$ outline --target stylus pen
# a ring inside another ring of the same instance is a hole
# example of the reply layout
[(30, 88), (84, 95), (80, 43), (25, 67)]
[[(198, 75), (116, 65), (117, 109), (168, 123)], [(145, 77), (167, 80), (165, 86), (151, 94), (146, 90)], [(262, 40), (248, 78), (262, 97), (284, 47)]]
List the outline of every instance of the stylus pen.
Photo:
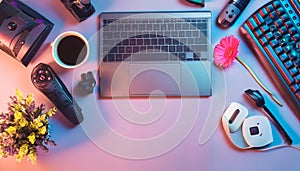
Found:
[(266, 106), (264, 104), (263, 108), (269, 115), (271, 118), (275, 123), (275, 125), (279, 131), (282, 136), (286, 138), (286, 142), (290, 145), (291, 145), (293, 141), (292, 140), (285, 130), (284, 129), (276, 118)]

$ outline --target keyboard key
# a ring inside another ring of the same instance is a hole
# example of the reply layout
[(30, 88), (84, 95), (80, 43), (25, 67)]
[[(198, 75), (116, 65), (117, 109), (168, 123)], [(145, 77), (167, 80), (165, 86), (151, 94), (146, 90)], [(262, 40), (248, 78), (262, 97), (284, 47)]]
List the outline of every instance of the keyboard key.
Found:
[(292, 38), (293, 38), (295, 42), (300, 41), (300, 35), (297, 33), (293, 35)]
[(139, 24), (138, 27), (139, 30), (142, 31), (146, 30), (146, 28), (145, 24)]
[(263, 18), (268, 15), (268, 13), (266, 9), (264, 8), (263, 8), (258, 11), (259, 13)]
[(126, 39), (122, 41), (121, 44), (122, 45), (129, 45), (129, 39)]
[(175, 30), (181, 30), (181, 23), (175, 23)]
[(197, 30), (198, 31), (193, 31), (193, 37), (199, 37), (200, 36), (200, 32)]
[(255, 30), (258, 29), (258, 25), (257, 24), (253, 18), (249, 18), (251, 19), (247, 20), (247, 24), (251, 30)]
[(296, 60), (294, 60), (294, 64), (296, 68), (297, 66), (299, 69), (300, 65), (300, 60), (299, 53), (298, 51), (298, 56)]
[(126, 53), (122, 54), (123, 56), (123, 61), (128, 60), (130, 60), (131, 54), (132, 53)]
[(278, 46), (279, 44), (277, 40), (275, 39), (274, 39), (270, 41), (270, 45), (274, 48)]
[(126, 46), (125, 49), (125, 53), (130, 53), (131, 55), (132, 51), (132, 47), (130, 46)]
[(118, 53), (124, 53), (125, 52), (125, 48), (122, 46), (118, 46)]
[(274, 38), (273, 33), (271, 32), (269, 32), (265, 34), (266, 39), (270, 40), (269, 41)]
[(161, 46), (154, 46), (154, 49), (157, 51), (161, 51)]
[(289, 69), (293, 67), (293, 62), (289, 60), (284, 63), (284, 64), (287, 69)]
[(279, 7), (280, 6), (281, 6), (280, 2), (278, 1), (274, 1), (272, 4), (275, 9)]
[(117, 53), (118, 49), (116, 46), (112, 48), (111, 49), (109, 52), (110, 53), (115, 53), (113, 54)]
[(168, 52), (175, 52), (176, 50), (175, 51), (175, 46), (169, 46), (169, 48)]
[(186, 54), (187, 53), (179, 53), (179, 59), (181, 60), (185, 60)]
[(176, 45), (176, 52), (183, 52), (183, 46), (182, 45), (178, 45), (177, 47)]
[(187, 60), (193, 60), (194, 56), (193, 52), (187, 52), (185, 58)]
[(152, 31), (152, 24), (146, 24), (146, 30), (148, 31)]
[(292, 48), (292, 46), (288, 44), (289, 45), (284, 46), (283, 49), (285, 53), (288, 53)]
[[(172, 39), (172, 45), (177, 45), (181, 43), (176, 39)], [(189, 41), (188, 42), (189, 44), (193, 44)], [(191, 37), (189, 40), (193, 40)]]
[(197, 23), (197, 27), (199, 30), (203, 30), (207, 29), (207, 24), (205, 23)]
[(144, 45), (150, 45), (151, 43), (150, 39), (144, 39)]
[(279, 17), (285, 22), (288, 20), (289, 20), (289, 18), (287, 14), (283, 14), (283, 15)]
[(300, 82), (300, 74), (298, 74), (298, 75), (294, 77), (295, 81), (295, 82), (299, 84)]
[(185, 37), (192, 37), (192, 32), (190, 31), (185, 31)]
[(122, 24), (118, 24), (117, 29), (119, 31), (124, 31), (124, 25)]
[(274, 23), (277, 28), (281, 27), (283, 24), (282, 20), (280, 19), (279, 19), (274, 22)]
[(288, 20), (290, 21), (285, 21), (284, 23), (285, 27), (289, 28), (293, 27), (293, 25), (292, 21)]
[(140, 50), (139, 46), (133, 46), (132, 51), (133, 49), (133, 53), (136, 53), (140, 51)]
[(279, 28), (280, 33), (282, 34), (286, 34), (287, 32), (287, 28), (284, 26), (283, 26)]
[(161, 46), (161, 50), (165, 52), (168, 52), (168, 46)]
[(136, 45), (136, 39), (129, 39), (129, 45)]
[(121, 54), (116, 54), (116, 61), (123, 61), (123, 55)]
[(259, 39), (259, 43), (263, 46), (264, 46), (268, 44), (268, 40), (264, 37), (263, 37)]
[(175, 30), (175, 25), (172, 23), (167, 25), (168, 30)]
[(175, 60), (179, 60), (179, 53), (173, 53), (175, 52), (171, 53), (170, 58), (170, 60), (174, 61)]
[(166, 40), (165, 38), (165, 44), (170, 45), (172, 44), (172, 39), (171, 38), (167, 38)]
[(262, 25), (261, 27), (260, 25), (260, 30), (264, 33), (269, 31), (269, 27), (266, 25)]
[(178, 37), (178, 31), (173, 31), (172, 30), (170, 38), (171, 37), (173, 38)]
[(289, 70), (290, 74), (293, 76), (295, 76), (299, 74), (298, 69), (297, 68), (293, 68)]
[(111, 47), (109, 46), (114, 46), (115, 45), (115, 41), (113, 40), (103, 40), (103, 45), (106, 46)]
[(160, 25), (158, 24), (153, 24), (153, 30), (160, 30)]
[(259, 14), (254, 14), (256, 15), (253, 15), (254, 20), (259, 24), (257, 25), (260, 25), (264, 23), (265, 21), (263, 17)]
[(269, 13), (273, 11), (274, 11), (274, 7), (271, 5), (266, 6), (265, 8), (267, 11)]
[(290, 86), (292, 91), (295, 92), (296, 92), (300, 91), (300, 88), (298, 84), (293, 84), (295, 85)]
[(191, 48), (192, 51), (201, 51), (202, 49), (201, 45), (192, 45)]
[(182, 29), (185, 30), (189, 30), (190, 28), (190, 24), (188, 23), (183, 23), (182, 25)]
[(143, 39), (137, 39), (136, 41), (136, 45), (143, 45)]
[(274, 11), (269, 14), (272, 20), (276, 20), (280, 18), (279, 17), (276, 11)]
[(108, 54), (107, 57), (108, 57), (107, 60), (110, 61), (115, 61), (115, 54)]
[(112, 39), (112, 32), (105, 32), (103, 35), (104, 39)]
[(183, 31), (179, 31), (179, 37), (185, 37), (185, 32)]
[(147, 49), (147, 47), (145, 46), (140, 46), (139, 49), (140, 47), (140, 51), (146, 51)]
[(282, 53), (284, 54), (279, 55), (280, 60), (283, 62), (287, 60), (288, 59), (289, 59), (288, 55), (286, 53)]
[(297, 33), (297, 29), (294, 27), (293, 27), (288, 30), (289, 34), (293, 35), (293, 34)]
[(278, 55), (282, 53), (283, 52), (283, 48), (280, 46), (274, 49), (276, 54), (278, 54)]
[(154, 39), (151, 39), (151, 45), (157, 45), (158, 41), (156, 38), (152, 38)]
[(283, 7), (279, 7), (281, 8), (277, 8), (276, 11), (278, 15), (280, 15), (284, 13), (285, 11)]
[(133, 24), (135, 25), (132, 25), (132, 30), (134, 31), (138, 31), (139, 29), (137, 24)]
[(128, 38), (127, 33), (128, 32), (121, 32), (121, 38)]
[(282, 37), (282, 33), (281, 35), (280, 31), (276, 30), (278, 31), (273, 32), (275, 39), (280, 39), (278, 38)]

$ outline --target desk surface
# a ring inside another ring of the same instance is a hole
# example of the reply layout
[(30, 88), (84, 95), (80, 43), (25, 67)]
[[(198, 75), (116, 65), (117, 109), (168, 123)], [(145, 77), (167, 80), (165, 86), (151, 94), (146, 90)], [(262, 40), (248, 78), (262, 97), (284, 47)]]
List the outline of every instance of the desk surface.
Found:
[[(100, 12), (109, 11), (198, 10), (199, 8), (186, 3), (182, 0), (151, 0), (147, 1), (133, 0), (126, 0), (92, 1), (96, 9), (96, 13), (85, 21), (78, 23), (58, 0), (54, 1), (50, 0), (39, 1), (35, 0), (22, 0), (27, 4), (45, 16), (54, 23), (55, 27), (36, 56), (27, 68), (7, 56), (1, 56), (0, 70), (2, 82), (0, 93), (0, 109), (4, 111), (10, 95), (14, 93), (15, 88), (20, 88), (25, 94), (33, 93), (38, 103), (45, 103), (48, 107), (52, 106), (51, 102), (35, 89), (30, 80), (30, 75), (32, 68), (41, 62), (48, 63), (54, 68), (83, 109), (85, 119), (82, 124), (74, 128), (69, 128), (66, 121), (59, 112), (51, 120), (52, 131), (51, 135), (58, 145), (50, 148), (49, 154), (40, 151), (35, 166), (25, 160), (20, 163), (15, 162), (14, 158), (0, 159), (0, 170), (116, 170), (242, 170), (299, 170), (300, 151), (289, 147), (270, 150), (263, 152), (258, 152), (251, 150), (239, 150), (233, 146), (226, 136), (220, 121), (222, 113), (227, 106), (233, 101), (239, 102), (247, 106), (252, 113), (262, 114), (248, 103), (242, 94), (245, 89), (249, 88), (262, 90), (240, 64), (236, 62), (229, 68), (225, 70), (215, 69), (213, 79), (213, 96), (209, 98), (181, 99), (157, 99), (151, 100), (147, 99), (123, 100), (99, 100), (96, 95), (81, 96), (76, 94), (76, 86), (81, 72), (93, 71), (97, 75), (97, 17)], [(60, 68), (53, 60), (49, 44), (58, 34), (70, 30), (74, 30), (84, 34), (91, 44), (91, 53), (87, 62), (80, 68), (73, 70)], [(239, 27), (248, 16), (264, 3), (264, 1), (251, 1), (249, 5), (233, 27), (226, 30), (219, 29), (213, 21), (212, 45), (216, 45), (221, 37), (232, 34), (240, 38), (238, 31)], [(267, 75), (246, 44), (242, 40), (239, 54), (255, 71), (263, 82), (281, 98)], [(299, 121), (287, 106), (281, 108), (270, 102), (271, 108), (281, 114), (281, 118), (288, 126), (293, 133), (295, 142), (300, 144), (299, 135)], [(212, 10), (214, 22), (226, 2), (214, 0), (207, 0), (204, 9)], [(151, 110), (160, 109), (161, 112), (151, 114)]]

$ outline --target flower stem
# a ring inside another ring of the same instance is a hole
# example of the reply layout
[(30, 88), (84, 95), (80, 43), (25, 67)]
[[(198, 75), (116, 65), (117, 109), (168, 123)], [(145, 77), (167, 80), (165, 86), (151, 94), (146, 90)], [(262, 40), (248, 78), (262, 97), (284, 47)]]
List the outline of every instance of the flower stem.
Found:
[(259, 85), (267, 92), (276, 103), (282, 107), (283, 105), (274, 95), (270, 90), (265, 87), (265, 85), (263, 85), (263, 84), (258, 78), (254, 72), (252, 70), (241, 58), (237, 57), (235, 58), (247, 69), (250, 74)]

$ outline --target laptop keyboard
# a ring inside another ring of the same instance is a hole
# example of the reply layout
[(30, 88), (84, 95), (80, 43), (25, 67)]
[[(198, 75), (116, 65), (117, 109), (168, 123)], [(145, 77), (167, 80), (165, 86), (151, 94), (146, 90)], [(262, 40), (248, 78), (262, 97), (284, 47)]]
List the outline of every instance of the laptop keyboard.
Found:
[(208, 52), (210, 43), (207, 38), (208, 28), (208, 19), (202, 18), (201, 19), (193, 18), (148, 18), (146, 19), (107, 19), (103, 20), (103, 53), (104, 55), (103, 62), (150, 60), (179, 60), (184, 61), (199, 60), (204, 61), (209, 59), (209, 54)]

